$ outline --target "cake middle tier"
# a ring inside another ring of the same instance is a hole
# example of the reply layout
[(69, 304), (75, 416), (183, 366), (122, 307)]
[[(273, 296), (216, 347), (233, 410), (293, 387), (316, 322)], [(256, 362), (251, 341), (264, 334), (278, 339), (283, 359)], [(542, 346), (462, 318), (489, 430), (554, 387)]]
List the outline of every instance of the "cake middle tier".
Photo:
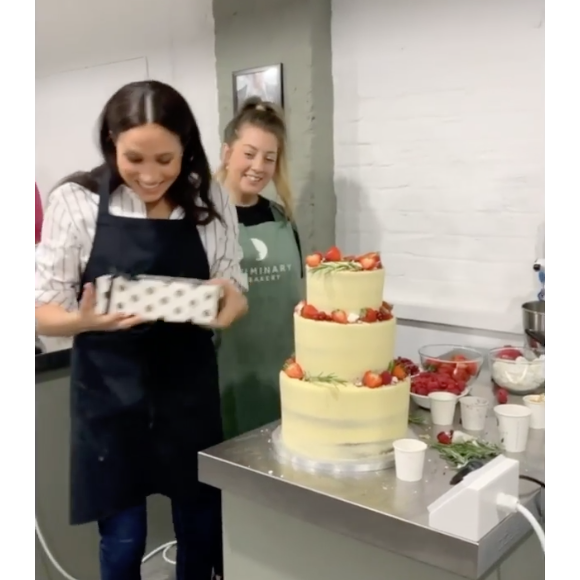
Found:
[(305, 373), (311, 376), (322, 375), (333, 375), (343, 380), (353, 382), (361, 380), (365, 372), (370, 371), (381, 372), (387, 369), (394, 356), (396, 332), (396, 318), (386, 321), (367, 323), (341, 324), (333, 322), (310, 320), (294, 314), (295, 340), (295, 359)]

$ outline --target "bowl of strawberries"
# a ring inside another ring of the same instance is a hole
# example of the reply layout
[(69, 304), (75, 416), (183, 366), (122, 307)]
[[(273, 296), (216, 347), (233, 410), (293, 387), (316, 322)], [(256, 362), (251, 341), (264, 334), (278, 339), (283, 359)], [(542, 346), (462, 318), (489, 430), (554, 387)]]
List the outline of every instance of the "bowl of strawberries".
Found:
[(478, 377), (485, 359), (484, 354), (474, 348), (450, 345), (428, 345), (419, 349), (419, 357), (422, 370), (435, 372), (440, 374), (449, 375), (459, 381), (463, 382), (467, 385), (471, 385)]
[(418, 406), (424, 409), (430, 409), (430, 401), (429, 394), (433, 392), (448, 392), (461, 397), (468, 395), (472, 387), (465, 383), (454, 379), (451, 375), (429, 371), (423, 371), (411, 378), (411, 400)]
[(428, 345), (419, 349), (421, 372), (412, 377), (411, 386), (411, 398), (419, 406), (425, 409), (430, 409), (430, 401), (429, 396), (430, 392), (444, 391), (452, 393), (459, 397), (466, 396), (469, 392), (473, 383), (479, 375), (484, 361), (484, 355), (475, 349), (452, 345)]

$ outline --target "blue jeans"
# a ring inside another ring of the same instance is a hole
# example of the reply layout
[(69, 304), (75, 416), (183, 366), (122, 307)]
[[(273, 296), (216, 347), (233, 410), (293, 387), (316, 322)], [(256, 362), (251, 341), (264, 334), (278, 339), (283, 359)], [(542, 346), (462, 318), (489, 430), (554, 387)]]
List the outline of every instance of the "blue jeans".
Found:
[[(218, 575), (222, 576), (221, 510), (219, 504), (206, 507), (173, 500), (172, 505), (172, 514), (175, 536), (177, 543), (176, 572), (176, 580), (211, 580), (213, 571)], [(141, 580), (141, 562), (145, 554), (147, 534), (147, 517), (146, 504), (144, 503), (98, 522), (100, 537), (100, 558), (101, 580)]]

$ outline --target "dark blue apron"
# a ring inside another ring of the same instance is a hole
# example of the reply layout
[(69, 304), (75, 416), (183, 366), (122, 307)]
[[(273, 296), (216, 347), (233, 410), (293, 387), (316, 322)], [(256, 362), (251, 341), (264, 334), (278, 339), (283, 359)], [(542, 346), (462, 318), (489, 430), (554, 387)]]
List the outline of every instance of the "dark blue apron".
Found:
[[(126, 331), (82, 333), (75, 338), (72, 353), (71, 404), (71, 524), (80, 524), (103, 519), (142, 502), (149, 495), (159, 493), (178, 500), (206, 502), (219, 500), (219, 491), (197, 482), (197, 452), (223, 441), (216, 355), (210, 331), (193, 325), (157, 322), (139, 326)], [(186, 277), (207, 280), (210, 274), (206, 253), (196, 226), (186, 219), (138, 219), (114, 216), (109, 213), (110, 181), (107, 177), (101, 184), (97, 225), (92, 252), (82, 278), (82, 285), (110, 272)]]

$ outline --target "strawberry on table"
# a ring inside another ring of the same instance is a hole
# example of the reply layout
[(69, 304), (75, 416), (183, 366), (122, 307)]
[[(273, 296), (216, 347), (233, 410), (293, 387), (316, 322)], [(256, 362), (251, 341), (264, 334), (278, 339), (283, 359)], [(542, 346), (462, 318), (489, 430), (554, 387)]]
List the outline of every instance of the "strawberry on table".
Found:
[(495, 394), (498, 404), (505, 404), (509, 401), (508, 400), (509, 395), (507, 390), (503, 388), (497, 388)]
[(443, 445), (449, 445), (452, 443), (453, 437), (453, 431), (446, 431), (438, 433), (437, 438), (438, 443), (442, 444)]

